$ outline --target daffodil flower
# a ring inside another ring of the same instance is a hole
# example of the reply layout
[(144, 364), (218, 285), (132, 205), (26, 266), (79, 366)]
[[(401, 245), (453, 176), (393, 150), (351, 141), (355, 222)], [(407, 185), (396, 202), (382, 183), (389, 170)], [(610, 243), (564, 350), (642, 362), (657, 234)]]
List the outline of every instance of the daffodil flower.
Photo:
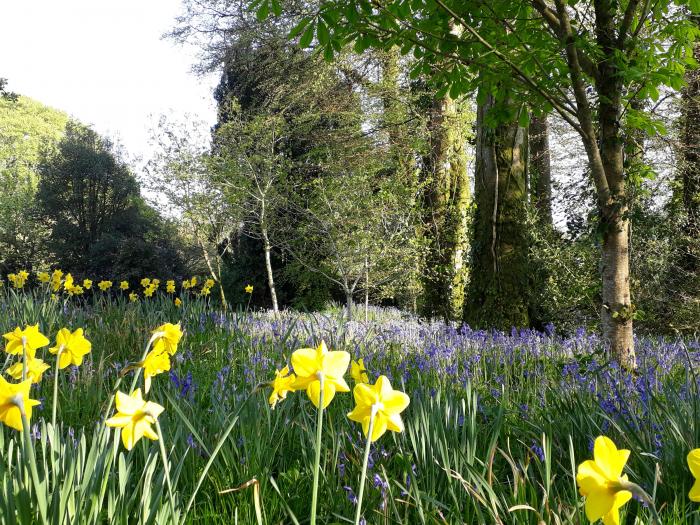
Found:
[(369, 383), (369, 378), (362, 357), (357, 361), (351, 361), (351, 376), (356, 383)]
[(32, 358), (36, 355), (36, 350), (49, 344), (49, 339), (40, 332), (37, 324), (26, 326), (23, 331), (18, 327), (12, 332), (7, 333), (2, 336), (7, 340), (5, 350), (8, 354), (17, 355), (22, 355), (25, 347), (28, 357)]
[(170, 355), (162, 347), (157, 349), (154, 349), (149, 352), (143, 362), (141, 362), (141, 366), (144, 370), (144, 388), (146, 393), (150, 391), (151, 377), (170, 370), (171, 366)]
[(618, 450), (613, 441), (604, 436), (599, 436), (594, 443), (594, 459), (585, 461), (579, 465), (576, 479), (581, 495), (586, 496), (585, 509), (589, 521), (594, 522), (602, 518), (604, 525), (620, 525), (619, 509), (632, 498), (632, 492), (623, 489), (621, 484), (626, 484), (628, 479), (622, 472), (630, 454), (630, 450)]
[[(43, 377), (43, 373), (50, 368), (50, 365), (46, 363), (40, 358), (32, 357), (28, 355), (27, 358), (27, 365), (26, 378), (31, 380), (32, 383), (39, 383)], [(23, 375), (23, 369), (24, 367), (23, 362), (18, 362), (7, 368), (6, 373), (15, 380), (21, 380)]]
[(158, 440), (158, 436), (152, 427), (158, 416), (165, 410), (161, 405), (143, 400), (140, 389), (136, 389), (130, 396), (120, 391), (116, 393), (115, 401), (117, 413), (112, 417), (106, 420), (105, 424), (109, 427), (121, 429), (121, 437), (124, 447), (129, 451), (143, 437), (153, 440)]
[(316, 349), (308, 348), (297, 349), (292, 355), (291, 363), (297, 378), (294, 384), (294, 390), (306, 389), (307, 394), (314, 405), (319, 409), (321, 378), (323, 378), (323, 409), (327, 407), (333, 399), (336, 392), (350, 392), (349, 387), (343, 377), (348, 367), (350, 360), (349, 352), (342, 351), (328, 351), (326, 344), (322, 341)]
[(249, 284), (250, 285), (245, 286), (245, 292), (249, 294), (252, 294), (253, 290), (253, 286)]
[(273, 409), (279, 401), (286, 399), (287, 393), (294, 390), (293, 386), (296, 380), (295, 374), (289, 374), (289, 367), (285, 366), (283, 369), (275, 372), (275, 378), (272, 383), (273, 390), (269, 398), (269, 403)]
[(125, 290), (124, 291), (129, 289), (129, 285), (128, 281), (121, 281), (119, 286), (121, 290)]
[(56, 341), (55, 346), (50, 348), (49, 352), (54, 355), (59, 354), (58, 361), (58, 365), (59, 369), (63, 369), (71, 365), (80, 366), (85, 355), (91, 351), (91, 343), (84, 337), (82, 328), (78, 328), (73, 332), (66, 328), (62, 328), (56, 336)]
[(361, 383), (356, 385), (353, 390), (356, 406), (348, 415), (349, 419), (361, 423), (365, 436), (368, 435), (371, 420), (374, 418), (372, 429), (371, 442), (377, 441), (388, 429), (395, 432), (402, 432), (404, 428), (400, 413), (404, 411), (410, 402), (410, 398), (405, 393), (392, 389), (389, 379), (385, 376), (380, 376), (374, 385)]
[(32, 407), (40, 404), (40, 401), (29, 399), (29, 392), (31, 387), (32, 381), (29, 379), (17, 384), (10, 383), (0, 375), (0, 421), (15, 430), (22, 431), (23, 429), (21, 413), (19, 403), (22, 403), (28, 422), (31, 418), (32, 412)]
[(176, 352), (178, 344), (183, 334), (179, 323), (175, 324), (169, 323), (165, 323), (154, 330), (153, 334), (154, 340), (153, 345), (153, 349), (156, 350), (164, 349), (168, 354), (172, 355)]
[(98, 282), (98, 287), (101, 291), (105, 292), (106, 291), (112, 287), (112, 281), (105, 280)]
[(687, 457), (687, 462), (692, 475), (696, 479), (688, 495), (690, 500), (697, 503), (700, 502), (700, 447), (690, 452)]

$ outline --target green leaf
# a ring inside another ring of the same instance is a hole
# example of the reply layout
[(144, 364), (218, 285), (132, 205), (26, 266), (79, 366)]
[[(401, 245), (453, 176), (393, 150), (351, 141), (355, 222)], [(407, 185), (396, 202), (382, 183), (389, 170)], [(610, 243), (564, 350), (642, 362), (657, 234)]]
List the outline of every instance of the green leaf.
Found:
[(313, 24), (310, 24), (304, 32), (299, 41), (300, 47), (304, 48), (309, 47), (313, 39), (314, 32), (314, 28)]
[(316, 30), (317, 39), (321, 45), (325, 46), (330, 42), (330, 37), (328, 29), (325, 23), (321, 20), (319, 20)]
[(291, 30), (288, 35), (288, 38), (291, 39), (296, 38), (306, 28), (310, 21), (309, 17), (305, 17), (295, 26)]
[(261, 4), (259, 8), (256, 12), (256, 16), (257, 20), (262, 22), (263, 21), (268, 17), (270, 8), (269, 3), (266, 1)]

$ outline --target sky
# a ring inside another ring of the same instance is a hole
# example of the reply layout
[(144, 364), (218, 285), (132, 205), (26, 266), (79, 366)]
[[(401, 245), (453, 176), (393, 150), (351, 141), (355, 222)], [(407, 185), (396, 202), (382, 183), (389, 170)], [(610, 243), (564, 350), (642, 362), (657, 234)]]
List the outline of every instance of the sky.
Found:
[(8, 89), (65, 112), (122, 144), (134, 165), (150, 157), (149, 136), (160, 114), (169, 114), (179, 119), (187, 115), (211, 124), (215, 121), (215, 110), (212, 95), (216, 77), (199, 78), (190, 71), (196, 60), (196, 52), (160, 37), (173, 27), (175, 17), (181, 12), (180, 0), (0, 0), (0, 76), (8, 79)]

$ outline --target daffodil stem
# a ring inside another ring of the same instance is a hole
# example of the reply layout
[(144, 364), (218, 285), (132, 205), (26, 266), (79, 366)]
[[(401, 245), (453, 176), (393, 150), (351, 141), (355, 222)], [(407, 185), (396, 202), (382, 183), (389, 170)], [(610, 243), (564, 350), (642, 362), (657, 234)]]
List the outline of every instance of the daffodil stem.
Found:
[(26, 338), (24, 337), (23, 336), (22, 341), (23, 358), (22, 365), (22, 382), (23, 382), (27, 379), (28, 365), (27, 353), (26, 342)]
[(324, 379), (323, 374), (319, 374), (319, 380), (320, 386), (318, 412), (317, 418), (315, 458), (314, 463), (314, 474), (312, 492), (311, 512), (310, 519), (310, 525), (316, 525), (316, 520), (317, 508), (318, 490), (320, 470), (321, 444), (324, 407)]
[(368, 462), (371, 447), (374, 422), (376, 412), (373, 404), (371, 411), (370, 420), (367, 435), (367, 440), (363, 458), (363, 462), (357, 498), (357, 505), (354, 524), (359, 525), (361, 517), (361, 511), (367, 472)]
[(24, 453), (29, 464), (33, 485), (34, 485), (35, 495), (42, 523), (47, 525), (47, 515), (46, 502), (43, 495), (38, 493), (41, 486), (33, 447), (31, 441), (29, 422), (25, 411), (23, 399), (19, 399), (14, 403), (20, 411), (22, 422), (23, 431)]
[(54, 379), (53, 395), (52, 404), (52, 426), (54, 429), (56, 424), (57, 410), (58, 391), (59, 375), (59, 370), (60, 357), (63, 350), (63, 346), (60, 346), (57, 353), (56, 358), (55, 372)]
[[(113, 388), (113, 394), (110, 398), (109, 402), (103, 416), (103, 420), (107, 419), (112, 408), (115, 398), (115, 394), (122, 382), (122, 377), (120, 376), (117, 380)], [(154, 334), (149, 340), (145, 348), (142, 356), (140, 362), (145, 360), (151, 346), (159, 336), (159, 334)], [(131, 394), (135, 389), (142, 369), (140, 365), (139, 365), (134, 375), (129, 393)]]
[(164, 475), (168, 491), (171, 514), (171, 521), (174, 525), (178, 524), (175, 507), (174, 497), (172, 487), (169, 471), (169, 466), (162, 430), (158, 420), (156, 419), (155, 423), (158, 436), (159, 448), (164, 470)]
[(661, 520), (656, 509), (654, 502), (647, 492), (641, 487), (635, 483), (628, 481), (620, 481), (620, 486), (623, 490), (627, 490), (631, 492), (635, 495), (647, 505), (651, 512), (654, 525), (661, 525)]

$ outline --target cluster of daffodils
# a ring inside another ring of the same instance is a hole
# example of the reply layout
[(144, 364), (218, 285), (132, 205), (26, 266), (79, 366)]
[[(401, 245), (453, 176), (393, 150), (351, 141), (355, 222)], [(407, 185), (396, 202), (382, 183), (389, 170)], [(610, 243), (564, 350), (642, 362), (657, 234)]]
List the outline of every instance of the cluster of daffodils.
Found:
[[(31, 385), (39, 383), (50, 365), (37, 356), (37, 352), (50, 344), (49, 339), (40, 332), (38, 325), (30, 325), (22, 329), (18, 327), (13, 331), (2, 335), (6, 342), (5, 352), (11, 355), (21, 356), (21, 360), (11, 365), (4, 373), (19, 383), (11, 383), (0, 375), (0, 420), (8, 426), (17, 430), (23, 431), (23, 417), (28, 425), (33, 409), (39, 402), (29, 398)], [(81, 366), (84, 357), (91, 351), (91, 343), (84, 337), (83, 330), (79, 328), (72, 332), (68, 328), (63, 328), (56, 334), (55, 345), (49, 349), (50, 353), (56, 356), (56, 372), (54, 378), (54, 404), (52, 421), (55, 424), (57, 390), (59, 371), (71, 365)]]
[[(623, 471), (631, 452), (625, 449), (618, 449), (614, 442), (606, 436), (598, 436), (594, 443), (593, 459), (585, 461), (579, 465), (576, 478), (580, 493), (585, 499), (585, 513), (591, 523), (601, 520), (604, 525), (620, 525), (619, 511), (634, 495), (651, 509), (655, 522), (660, 525), (661, 522), (651, 497), (638, 485), (630, 481), (627, 475)], [(691, 451), (687, 457), (688, 468), (696, 481), (688, 494), (690, 500), (694, 502), (700, 502), (700, 448)]]
[[(160, 432), (154, 431), (153, 424), (158, 429), (157, 418), (163, 412), (164, 407), (156, 403), (144, 399), (140, 387), (132, 391), (129, 395), (119, 390), (115, 394), (116, 413), (105, 422), (106, 426), (120, 429), (122, 443), (127, 450), (131, 450), (142, 437), (158, 441)], [(151, 385), (151, 378), (171, 369), (171, 358), (176, 352), (183, 333), (179, 324), (166, 323), (155, 329), (145, 351), (143, 359), (139, 362), (127, 367), (124, 372), (135, 369), (139, 372), (143, 372), (145, 394), (149, 392)]]
[(291, 392), (304, 390), (314, 406), (318, 409), (315, 468), (311, 507), (311, 525), (315, 524), (320, 458), (321, 435), (323, 412), (333, 400), (336, 394), (351, 391), (343, 376), (351, 364), (351, 375), (356, 384), (353, 391), (355, 407), (347, 416), (350, 420), (360, 423), (367, 440), (359, 489), (355, 523), (360, 523), (362, 499), (366, 476), (370, 445), (384, 435), (386, 431), (401, 432), (405, 429), (400, 414), (408, 407), (410, 400), (406, 394), (393, 389), (388, 378), (380, 375), (375, 384), (369, 384), (369, 376), (362, 359), (352, 362), (349, 353), (342, 351), (329, 351), (323, 340), (317, 348), (304, 348), (296, 350), (291, 357), (292, 373), (288, 365), (276, 372), (275, 377), (271, 383), (272, 389), (269, 402), (273, 408)]
[[(98, 290), (103, 293), (108, 293), (113, 289), (117, 288), (128, 297), (130, 302), (136, 302), (142, 298), (147, 299), (153, 297), (160, 288), (161, 279), (145, 277), (140, 282), (140, 290), (138, 286), (133, 288), (128, 280), (121, 280), (118, 284), (110, 280), (101, 280), (96, 282), (88, 278), (77, 280), (69, 273), (64, 274), (59, 268), (50, 273), (43, 271), (36, 273), (36, 281), (52, 294), (52, 298), (57, 299), (59, 294), (63, 293), (70, 297), (85, 295), (89, 290)], [(202, 281), (200, 286), (198, 277), (194, 276), (182, 281), (179, 287), (182, 294), (190, 294), (202, 297), (209, 296), (215, 284), (214, 280), (209, 278)], [(13, 288), (17, 290), (23, 289), (30, 283), (31, 273), (25, 270), (14, 273), (8, 274), (8, 280)], [(175, 280), (166, 280), (164, 289), (165, 293), (173, 297), (173, 302), (178, 308), (184, 303), (178, 293), (178, 286)], [(248, 293), (252, 293), (252, 285), (245, 288)], [(4, 282), (0, 280), (0, 287)]]

